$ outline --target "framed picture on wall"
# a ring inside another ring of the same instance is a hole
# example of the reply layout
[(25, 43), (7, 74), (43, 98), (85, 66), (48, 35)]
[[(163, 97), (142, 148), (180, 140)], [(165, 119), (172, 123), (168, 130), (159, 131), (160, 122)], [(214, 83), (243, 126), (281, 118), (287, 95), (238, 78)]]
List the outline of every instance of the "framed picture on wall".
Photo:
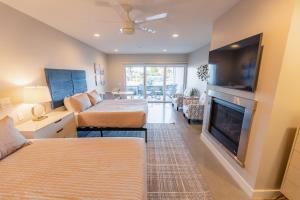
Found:
[(101, 75), (100, 74), (96, 74), (95, 77), (95, 82), (96, 86), (98, 86), (102, 85), (101, 82)]
[(104, 78), (105, 72), (103, 68), (102, 70), (100, 64), (94, 63), (94, 68), (95, 78), (95, 82), (96, 86), (104, 86), (105, 84), (105, 80)]
[(99, 64), (95, 63), (94, 64), (94, 73), (96, 74), (100, 74), (101, 72), (101, 68)]

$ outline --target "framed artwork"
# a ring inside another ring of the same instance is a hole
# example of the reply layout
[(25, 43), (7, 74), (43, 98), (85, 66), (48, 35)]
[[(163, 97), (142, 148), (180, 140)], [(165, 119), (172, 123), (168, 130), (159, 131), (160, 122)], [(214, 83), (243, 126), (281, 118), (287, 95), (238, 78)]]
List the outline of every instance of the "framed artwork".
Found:
[(101, 84), (101, 76), (98, 74), (95, 75), (95, 80), (96, 86), (102, 85)]
[(94, 63), (94, 73), (96, 74), (100, 74), (101, 72), (101, 68), (99, 64)]
[(94, 68), (95, 78), (95, 82), (96, 86), (104, 86), (105, 84), (105, 80), (104, 78), (105, 72), (103, 68), (102, 70), (100, 64), (94, 63)]

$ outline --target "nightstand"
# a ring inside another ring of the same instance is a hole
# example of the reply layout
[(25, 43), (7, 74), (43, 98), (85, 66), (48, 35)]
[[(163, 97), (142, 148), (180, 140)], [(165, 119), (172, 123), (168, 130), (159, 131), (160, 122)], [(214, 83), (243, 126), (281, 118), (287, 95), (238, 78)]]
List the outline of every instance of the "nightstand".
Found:
[(24, 136), (25, 138), (29, 139), (52, 138), (62, 138), (77, 137), (76, 123), (74, 114), (73, 112), (61, 111), (55, 111), (48, 114), (48, 118), (45, 119), (41, 121), (29, 121), (24, 123), (17, 126), (16, 127)]

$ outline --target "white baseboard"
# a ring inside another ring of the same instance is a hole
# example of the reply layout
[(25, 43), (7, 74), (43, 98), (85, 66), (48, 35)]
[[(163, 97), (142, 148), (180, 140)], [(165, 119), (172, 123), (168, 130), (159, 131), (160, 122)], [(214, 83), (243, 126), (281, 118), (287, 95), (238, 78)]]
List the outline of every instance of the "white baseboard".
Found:
[(232, 177), (235, 181), (241, 188), (249, 197), (249, 198), (257, 200), (262, 199), (274, 199), (279, 193), (279, 189), (271, 190), (269, 190), (253, 189), (247, 182), (235, 169), (229, 162), (219, 151), (205, 134), (201, 134), (201, 138), (202, 140), (219, 161), (226, 170)]
[(255, 200), (274, 199), (280, 195), (280, 189), (274, 190), (265, 190), (255, 189), (257, 190), (253, 190), (253, 191), (252, 199)]

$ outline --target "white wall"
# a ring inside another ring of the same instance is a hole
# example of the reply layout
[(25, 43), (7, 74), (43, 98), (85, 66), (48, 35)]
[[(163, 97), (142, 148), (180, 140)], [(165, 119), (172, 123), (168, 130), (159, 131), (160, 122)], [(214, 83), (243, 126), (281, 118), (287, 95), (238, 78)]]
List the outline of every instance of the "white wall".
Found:
[[(239, 178), (244, 185), (249, 185), (248, 189), (258, 195), (265, 194), (279, 189), (287, 155), (286, 150), (290, 144), (284, 130), (291, 128), (289, 123), (280, 120), (280, 113), (274, 115), (277, 89), (281, 85), (280, 72), (284, 68), (283, 63), (294, 3), (294, 0), (246, 0), (240, 2), (225, 14), (216, 20), (214, 24), (211, 45), (212, 50), (258, 33), (263, 33), (263, 46), (264, 46), (259, 75), (257, 90), (255, 94), (255, 98), (258, 103), (255, 113), (251, 129), (245, 164), (245, 168), (241, 168), (236, 162), (227, 156), (226, 152), (219, 149), (218, 150), (238, 174)], [(285, 88), (290, 95), (295, 91)], [(272, 121), (275, 117), (278, 121), (276, 126)], [(280, 125), (280, 129), (274, 130), (273, 126), (276, 127)], [(281, 113), (289, 115), (293, 113)], [(284, 120), (290, 117), (283, 117)], [(298, 73), (295, 69), (294, 73)], [(283, 80), (289, 76), (286, 76)]]
[(108, 91), (110, 91), (115, 88), (121, 88), (122, 90), (125, 89), (125, 68), (122, 66), (125, 64), (135, 64), (139, 63), (146, 64), (158, 64), (165, 63), (163, 64), (169, 63), (167, 64), (182, 63), (188, 63), (188, 55), (186, 54), (122, 54), (124, 55), (120, 54), (115, 55), (113, 54), (108, 56)]
[(206, 90), (207, 84), (207, 82), (202, 80), (198, 78), (196, 73), (197, 71), (197, 67), (206, 64), (208, 64), (208, 58), (209, 54), (210, 44), (208, 44), (189, 54), (188, 62), (187, 79), (187, 88), (196, 88), (200, 91), (202, 92)]
[[(9, 97), (14, 104), (22, 103), (23, 97), (23, 87), (31, 85), (46, 85), (46, 81), (44, 73), (44, 68), (50, 66), (55, 68), (74, 69), (81, 69), (86, 70), (87, 74), (88, 89), (96, 89), (94, 77), (93, 65), (95, 62), (101, 64), (102, 68), (106, 69), (106, 55), (96, 49), (89, 46), (55, 29), (32, 18), (12, 8), (0, 3), (0, 23), (1, 27), (0, 42), (0, 98)], [(96, 88), (102, 91), (105, 88)]]

